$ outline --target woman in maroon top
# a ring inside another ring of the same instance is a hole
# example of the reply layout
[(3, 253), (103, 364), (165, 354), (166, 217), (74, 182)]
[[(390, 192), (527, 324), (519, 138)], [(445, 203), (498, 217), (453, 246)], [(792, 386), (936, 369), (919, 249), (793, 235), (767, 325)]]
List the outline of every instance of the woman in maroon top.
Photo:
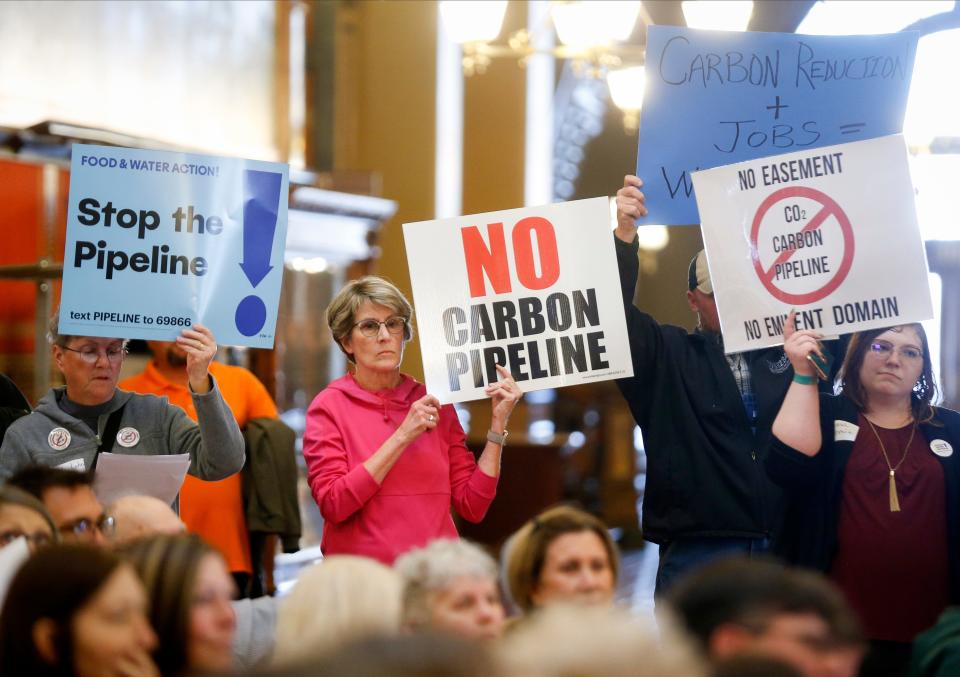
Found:
[(807, 330), (796, 331), (792, 313), (785, 328), (785, 349), (796, 374), (773, 426), (774, 442), (765, 463), (770, 476), (785, 489), (788, 501), (784, 527), (774, 549), (791, 562), (822, 569), (841, 589), (860, 616), (873, 649), (860, 674), (899, 674), (906, 666), (913, 637), (933, 624), (947, 605), (957, 602), (960, 578), (960, 467), (953, 452), (960, 439), (960, 414), (930, 405), (936, 393), (926, 335), (919, 323), (872, 330), (853, 335), (840, 375), (841, 396), (818, 396), (811, 355), (819, 352), (819, 333)]

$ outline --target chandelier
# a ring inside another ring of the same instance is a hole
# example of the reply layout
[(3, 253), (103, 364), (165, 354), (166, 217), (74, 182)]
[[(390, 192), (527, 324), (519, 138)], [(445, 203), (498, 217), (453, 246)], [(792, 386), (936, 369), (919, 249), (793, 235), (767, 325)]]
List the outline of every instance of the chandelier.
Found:
[[(652, 21), (639, 0), (551, 0), (548, 19), (529, 29), (520, 29), (498, 42), (508, 0), (441, 0), (440, 13), (444, 31), (450, 40), (461, 45), (463, 73), (467, 76), (484, 73), (494, 58), (512, 58), (524, 66), (532, 55), (543, 54), (569, 61), (575, 74), (593, 78), (605, 78), (614, 104), (623, 111), (625, 128), (631, 133), (637, 129), (644, 88), (644, 49), (627, 42), (634, 32), (638, 19), (649, 25)], [(689, 27), (728, 30), (744, 30), (751, 14), (753, 2), (748, 1), (688, 0), (681, 4)]]
[(607, 78), (614, 101), (629, 116), (628, 127), (636, 128), (643, 89), (643, 49), (626, 43), (632, 34), (642, 11), (641, 2), (634, 0), (554, 1), (550, 3), (549, 19), (530, 29), (520, 29), (498, 42), (507, 6), (507, 0), (441, 0), (440, 13), (446, 35), (462, 47), (462, 69), (466, 76), (484, 73), (494, 58), (514, 58), (522, 67), (535, 54), (545, 54), (568, 61), (577, 75), (594, 78)]

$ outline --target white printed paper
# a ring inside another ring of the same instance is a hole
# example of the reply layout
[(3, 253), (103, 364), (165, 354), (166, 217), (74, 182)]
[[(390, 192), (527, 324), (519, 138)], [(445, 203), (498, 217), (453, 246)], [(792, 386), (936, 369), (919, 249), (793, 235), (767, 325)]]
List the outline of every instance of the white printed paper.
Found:
[(102, 453), (98, 456), (94, 487), (98, 498), (105, 505), (109, 505), (119, 498), (129, 495), (146, 495), (155, 497), (169, 504), (173, 503), (179, 492), (190, 464), (189, 454), (166, 455), (141, 455)]

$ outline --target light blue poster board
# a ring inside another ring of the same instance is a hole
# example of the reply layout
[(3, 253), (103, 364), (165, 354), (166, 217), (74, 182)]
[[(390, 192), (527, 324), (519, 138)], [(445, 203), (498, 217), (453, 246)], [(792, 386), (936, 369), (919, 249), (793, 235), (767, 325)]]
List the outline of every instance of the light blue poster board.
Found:
[(73, 148), (59, 330), (63, 334), (172, 341), (185, 327), (199, 322), (212, 330), (219, 344), (273, 348), (287, 227), (288, 166), (284, 164), (193, 154), (76, 144)]
[(646, 81), (639, 133), (637, 175), (643, 179), (649, 214), (642, 223), (673, 225), (695, 224), (700, 222), (690, 172), (783, 153), (862, 140), (901, 132), (918, 38), (915, 31), (884, 35), (814, 36), (780, 33), (706, 31), (664, 26), (649, 26), (645, 69)]

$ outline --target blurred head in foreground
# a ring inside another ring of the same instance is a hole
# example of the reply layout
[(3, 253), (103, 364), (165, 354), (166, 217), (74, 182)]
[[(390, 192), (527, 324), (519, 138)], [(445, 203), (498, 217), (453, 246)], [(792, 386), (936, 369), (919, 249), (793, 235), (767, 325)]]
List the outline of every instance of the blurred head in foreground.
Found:
[(735, 557), (706, 565), (679, 582), (667, 596), (667, 602), (711, 660), (725, 659), (738, 654), (762, 654), (785, 660), (807, 677), (852, 677), (857, 674), (864, 647), (858, 622), (839, 591), (820, 575), (814, 572), (788, 568), (777, 563)]
[(700, 677), (706, 675), (705, 666), (694, 648), (676, 628), (676, 624), (666, 615), (657, 622), (638, 618), (623, 610), (611, 607), (574, 605), (558, 603), (537, 611), (505, 636), (498, 648), (498, 653), (507, 674), (517, 677), (579, 677), (587, 675), (602, 675), (606, 677)]
[(334, 555), (302, 571), (293, 589), (281, 602), (278, 610), (275, 648), (273, 658), (273, 665), (288, 665), (320, 656), (347, 642), (370, 636), (396, 634), (400, 627), (402, 583), (394, 570), (372, 559), (347, 555)]
[(529, 521), (512, 536), (505, 547), (505, 572), (508, 589), (513, 602), (524, 612), (555, 602), (570, 602), (589, 605), (606, 605), (612, 602), (619, 569), (619, 553), (604, 524), (594, 516), (570, 506), (560, 505), (546, 510)]
[(496, 562), (476, 545), (462, 540), (437, 540), (425, 547), (408, 552), (397, 560), (394, 567), (403, 580), (403, 621), (405, 626), (417, 630), (426, 628), (454, 633), (469, 639), (494, 639), (502, 634), (505, 614), (499, 593)]

